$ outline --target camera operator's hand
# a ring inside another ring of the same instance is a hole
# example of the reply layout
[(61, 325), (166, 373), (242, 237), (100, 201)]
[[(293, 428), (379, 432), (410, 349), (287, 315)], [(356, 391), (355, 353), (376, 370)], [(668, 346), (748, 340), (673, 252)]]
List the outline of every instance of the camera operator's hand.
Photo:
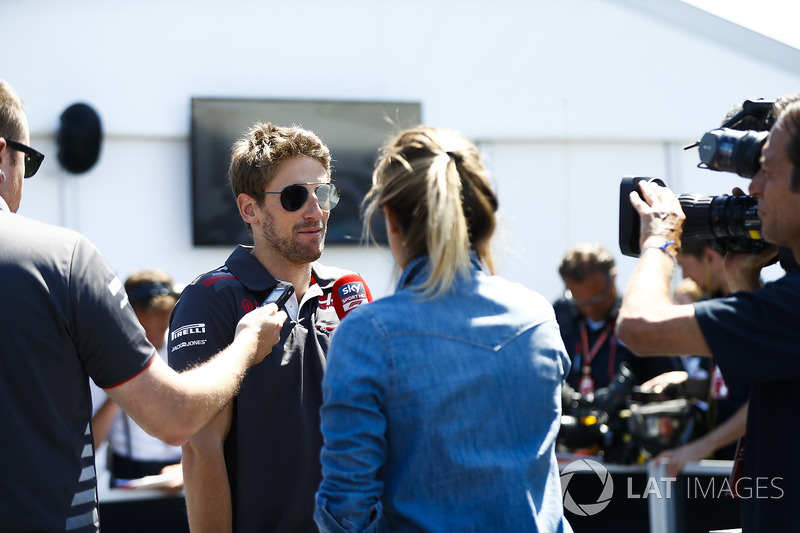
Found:
[[(730, 291), (745, 290), (751, 291), (760, 288), (760, 273), (763, 268), (773, 263), (778, 255), (778, 246), (769, 246), (760, 254), (728, 252), (725, 256), (724, 262), (724, 266), (726, 278)], [(746, 194), (738, 187), (733, 189), (732, 196), (743, 196)]]
[(670, 477), (677, 477), (683, 469), (686, 463), (692, 461), (698, 461), (711, 456), (715, 450), (713, 445), (705, 439), (700, 439), (674, 449), (664, 451), (657, 455), (652, 461), (657, 465), (663, 462), (667, 462), (667, 472)]
[(643, 180), (638, 183), (641, 193), (641, 197), (635, 191), (630, 194), (630, 201), (640, 216), (641, 221), (640, 234), (640, 241), (641, 249), (648, 245), (648, 239), (654, 238), (651, 244), (658, 246), (664, 245), (664, 241), (674, 241), (676, 248), (680, 249), (680, 240), (685, 216), (677, 196), (670, 189)]
[(656, 376), (645, 382), (638, 388), (642, 391), (657, 394), (665, 392), (668, 388), (683, 385), (688, 379), (688, 373), (685, 371), (669, 371)]

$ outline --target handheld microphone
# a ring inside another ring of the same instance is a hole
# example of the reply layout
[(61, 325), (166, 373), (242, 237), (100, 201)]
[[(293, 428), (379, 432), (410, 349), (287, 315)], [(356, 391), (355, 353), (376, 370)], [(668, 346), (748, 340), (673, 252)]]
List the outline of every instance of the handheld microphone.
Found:
[(368, 286), (362, 277), (357, 274), (349, 274), (340, 278), (334, 283), (332, 291), (332, 299), (335, 310), (340, 320), (341, 320), (353, 309), (365, 303), (373, 301), (372, 295)]

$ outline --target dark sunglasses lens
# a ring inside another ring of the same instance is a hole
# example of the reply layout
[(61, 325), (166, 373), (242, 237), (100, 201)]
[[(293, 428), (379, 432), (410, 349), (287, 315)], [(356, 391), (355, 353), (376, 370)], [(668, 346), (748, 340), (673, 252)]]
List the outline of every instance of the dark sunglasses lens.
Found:
[(30, 155), (26, 154), (25, 161), (25, 172), (24, 177), (27, 178), (32, 177), (38, 170), (44, 158), (36, 155)]
[(289, 185), (282, 190), (280, 196), (281, 206), (287, 211), (291, 212), (299, 210), (305, 203), (308, 197), (308, 190), (302, 185)]
[(324, 210), (331, 210), (338, 204), (340, 197), (340, 192), (336, 185), (330, 184), (322, 184), (316, 188), (316, 193), (320, 207)]

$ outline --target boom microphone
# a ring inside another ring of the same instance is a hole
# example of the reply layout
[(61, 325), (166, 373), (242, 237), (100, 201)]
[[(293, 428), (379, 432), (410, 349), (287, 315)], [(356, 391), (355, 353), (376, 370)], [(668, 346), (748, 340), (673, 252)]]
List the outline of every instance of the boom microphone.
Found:
[(341, 320), (353, 309), (365, 303), (373, 301), (370, 290), (363, 278), (357, 274), (349, 274), (340, 278), (334, 283), (332, 293), (333, 304), (336, 312), (340, 320)]

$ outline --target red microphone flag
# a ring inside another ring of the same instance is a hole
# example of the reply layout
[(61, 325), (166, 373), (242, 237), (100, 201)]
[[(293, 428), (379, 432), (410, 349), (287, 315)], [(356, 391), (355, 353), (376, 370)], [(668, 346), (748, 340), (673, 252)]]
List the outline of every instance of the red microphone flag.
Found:
[(373, 300), (370, 290), (363, 278), (357, 274), (350, 274), (340, 278), (334, 283), (332, 294), (333, 304), (340, 321), (353, 309), (364, 303), (372, 302)]

